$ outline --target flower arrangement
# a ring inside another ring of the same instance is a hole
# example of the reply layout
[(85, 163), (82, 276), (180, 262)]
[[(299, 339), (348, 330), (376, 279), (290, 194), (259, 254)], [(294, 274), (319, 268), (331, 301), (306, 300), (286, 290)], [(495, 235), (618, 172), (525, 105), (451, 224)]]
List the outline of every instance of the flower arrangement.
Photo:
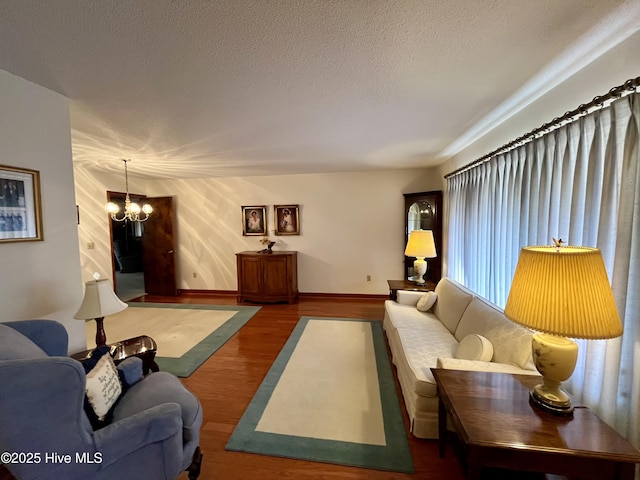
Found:
[(260, 253), (272, 253), (272, 249), (273, 245), (277, 242), (271, 240), (267, 237), (266, 236), (260, 239), (260, 243), (267, 246), (267, 248), (263, 249)]

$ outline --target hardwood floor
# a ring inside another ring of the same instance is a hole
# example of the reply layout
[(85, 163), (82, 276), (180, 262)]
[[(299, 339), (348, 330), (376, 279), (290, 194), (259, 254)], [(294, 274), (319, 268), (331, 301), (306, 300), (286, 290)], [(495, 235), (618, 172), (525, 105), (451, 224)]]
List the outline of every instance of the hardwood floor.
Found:
[[(322, 479), (365, 479), (369, 480), (430, 479), (462, 480), (464, 476), (462, 467), (452, 448), (448, 450), (445, 460), (438, 457), (437, 441), (418, 439), (408, 434), (416, 474), (412, 475), (258, 455), (224, 450), (226, 443), (269, 369), (301, 316), (341, 317), (382, 320), (384, 313), (383, 300), (354, 299), (301, 298), (299, 303), (291, 305), (284, 304), (266, 305), (231, 339), (188, 378), (183, 379), (184, 383), (201, 401), (205, 413), (200, 442), (204, 455), (201, 479), (241, 480)], [(145, 296), (143, 301), (236, 305), (235, 297), (225, 296), (216, 297), (189, 295), (180, 298)], [(404, 423), (408, 428), (408, 420), (403, 404)], [(188, 479), (185, 473), (179, 480)]]
[[(383, 299), (351, 299), (303, 298), (296, 304), (263, 305), (260, 311), (233, 337), (188, 378), (181, 380), (199, 399), (203, 406), (204, 416), (200, 445), (204, 454), (200, 480), (281, 480), (285, 479), (302, 480), (399, 480), (403, 479), (448, 480), (463, 480), (464, 474), (460, 461), (453, 448), (449, 448), (445, 459), (439, 459), (437, 441), (418, 439), (407, 433), (415, 469), (413, 475), (258, 455), (224, 450), (226, 443), (269, 369), (301, 316), (340, 317), (382, 320), (384, 314)], [(144, 296), (140, 301), (153, 302), (228, 305), (237, 305), (235, 296), (211, 296), (190, 294), (177, 297)], [(0, 466), (0, 480), (14, 479)], [(408, 431), (408, 418), (403, 406), (404, 421)], [(178, 480), (188, 480), (185, 472)], [(396, 388), (400, 391), (396, 378)]]

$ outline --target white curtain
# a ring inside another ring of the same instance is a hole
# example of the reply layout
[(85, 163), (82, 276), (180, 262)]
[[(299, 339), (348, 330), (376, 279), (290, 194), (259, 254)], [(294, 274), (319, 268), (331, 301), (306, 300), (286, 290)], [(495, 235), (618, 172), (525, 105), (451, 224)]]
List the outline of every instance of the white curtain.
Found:
[(448, 179), (447, 191), (449, 228), (448, 239), (447, 274), (501, 307), (505, 305), (520, 249), (527, 245), (550, 245), (554, 237), (572, 245), (599, 247), (602, 252), (624, 327), (623, 337), (614, 340), (580, 341), (578, 365), (570, 381), (565, 384), (579, 402), (586, 404), (636, 446), (640, 445), (640, 94), (633, 93), (538, 138)]

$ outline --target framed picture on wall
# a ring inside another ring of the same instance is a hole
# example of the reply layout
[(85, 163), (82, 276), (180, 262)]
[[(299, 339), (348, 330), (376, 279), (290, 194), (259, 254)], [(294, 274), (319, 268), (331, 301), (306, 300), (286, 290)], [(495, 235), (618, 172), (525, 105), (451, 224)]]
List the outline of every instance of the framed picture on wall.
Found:
[(39, 171), (21, 168), (0, 165), (0, 243), (31, 241), (43, 241)]
[(242, 206), (243, 232), (243, 236), (263, 236), (267, 234), (266, 223), (266, 206), (262, 205), (263, 206)]
[(300, 230), (299, 205), (274, 205), (275, 227), (275, 235), (300, 235)]

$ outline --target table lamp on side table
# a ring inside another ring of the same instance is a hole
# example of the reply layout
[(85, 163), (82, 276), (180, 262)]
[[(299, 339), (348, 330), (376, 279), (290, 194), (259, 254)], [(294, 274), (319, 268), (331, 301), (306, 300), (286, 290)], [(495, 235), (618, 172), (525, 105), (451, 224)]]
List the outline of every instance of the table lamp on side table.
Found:
[(587, 339), (606, 339), (621, 336), (623, 330), (600, 250), (595, 248), (556, 245), (524, 247), (521, 251), (504, 312), (506, 316), (516, 323), (540, 332), (533, 335), (532, 344), (533, 361), (543, 378), (543, 384), (536, 385), (530, 393), (530, 400), (535, 406), (559, 415), (572, 415), (573, 409), (569, 397), (560, 387), (561, 383), (571, 377), (577, 361), (578, 347), (574, 341), (565, 337)]
[(437, 257), (433, 233), (431, 230), (412, 230), (410, 234), (405, 251), (405, 256), (412, 257), (416, 257), (414, 264), (414, 270), (416, 274), (416, 285), (425, 285), (424, 275), (427, 271), (427, 263), (425, 258), (433, 258)]
[(127, 304), (123, 302), (116, 296), (111, 283), (108, 279), (101, 279), (99, 274), (94, 274), (94, 280), (86, 282), (86, 286), (83, 301), (79, 309), (74, 316), (75, 319), (82, 320), (96, 319), (96, 347), (100, 347), (106, 345), (106, 335), (104, 330), (103, 321), (104, 317), (121, 311), (127, 308)]

